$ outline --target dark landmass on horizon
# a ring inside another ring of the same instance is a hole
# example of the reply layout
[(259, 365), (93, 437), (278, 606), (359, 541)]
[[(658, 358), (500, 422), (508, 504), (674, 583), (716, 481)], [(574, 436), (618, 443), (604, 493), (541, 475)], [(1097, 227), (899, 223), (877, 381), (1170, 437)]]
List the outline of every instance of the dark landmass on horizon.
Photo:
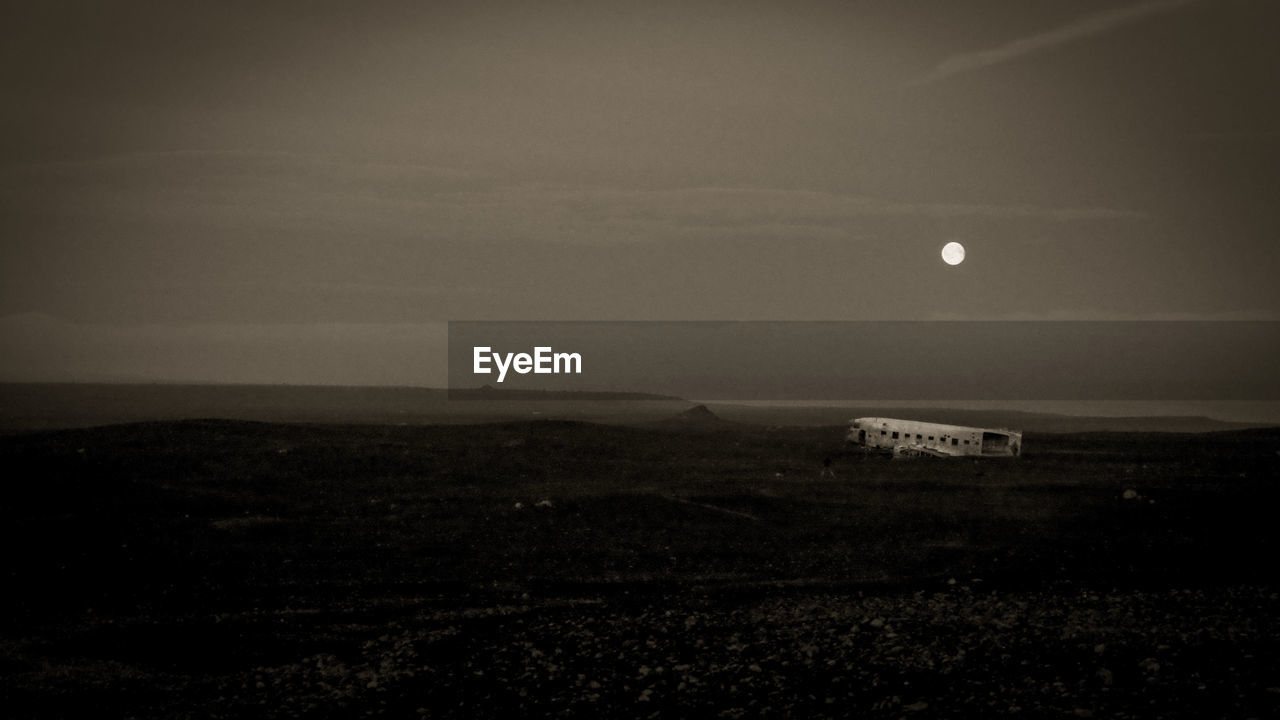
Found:
[[(640, 393), (542, 391), (493, 389), (451, 390), (426, 388), (265, 385), (0, 383), (0, 432), (15, 432), (153, 421), (207, 418), (268, 422), (335, 424), (468, 424), (530, 419), (575, 420), (628, 425), (661, 421), (700, 403), (675, 397)], [(765, 426), (844, 426), (852, 416), (906, 417), (926, 421), (986, 427), (1006, 427), (1035, 432), (1208, 432), (1277, 425), (1269, 422), (1234, 422), (1198, 416), (1093, 417), (1011, 410), (957, 408), (944, 399), (935, 407), (903, 407), (872, 401), (858, 405), (776, 407), (709, 401), (702, 403), (724, 421)]]
[(675, 401), (687, 402), (683, 398), (646, 392), (549, 390), (516, 388), (505, 389), (486, 384), (476, 388), (450, 388), (446, 391), (448, 401), (459, 401), (487, 400), (540, 402), (547, 401)]

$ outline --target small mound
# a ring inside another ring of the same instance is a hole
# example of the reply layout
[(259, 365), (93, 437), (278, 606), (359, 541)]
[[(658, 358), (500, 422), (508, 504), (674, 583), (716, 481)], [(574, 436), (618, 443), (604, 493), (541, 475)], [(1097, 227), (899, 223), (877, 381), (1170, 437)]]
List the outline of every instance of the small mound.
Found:
[(695, 426), (724, 426), (732, 423), (721, 418), (704, 405), (698, 405), (681, 412), (670, 419), (666, 422), (684, 425)]

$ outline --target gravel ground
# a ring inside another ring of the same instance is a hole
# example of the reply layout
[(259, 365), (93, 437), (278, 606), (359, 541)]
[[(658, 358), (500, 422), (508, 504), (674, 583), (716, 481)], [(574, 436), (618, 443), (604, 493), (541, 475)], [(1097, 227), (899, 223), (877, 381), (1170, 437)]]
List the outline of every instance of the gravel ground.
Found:
[(75, 716), (79, 704), (103, 689), (139, 717), (466, 717), (963, 717), (1264, 718), (1280, 714), (1280, 657), (1275, 640), (1280, 594), (1263, 587), (1138, 592), (1046, 591), (987, 591), (978, 583), (956, 583), (933, 591), (880, 595), (810, 593), (793, 589), (753, 590), (746, 595), (549, 599), (514, 597), (512, 603), (447, 611), (429, 599), (373, 620), (356, 612), (285, 611), (217, 620), (233, 636), (256, 624), (287, 624), (320, 637), (312, 653), (233, 672), (167, 672), (110, 661), (81, 660), (64, 665), (55, 677), (37, 667), (9, 674), (11, 700), (23, 700), (16, 717)]
[(837, 433), (818, 430), (681, 432), (556, 423), (426, 428), (295, 426), (202, 422), (122, 426), (0, 440), (0, 459), (13, 473), (3, 527), (11, 555), (0, 623), (0, 706), (9, 718), (44, 718), (981, 717), (1280, 718), (1279, 587), (1269, 558), (1278, 545), (1272, 517), (1280, 475), (1275, 431), (1168, 437), (1155, 434), (1044, 437), (1017, 463), (905, 463), (841, 456), (836, 480), (815, 471)]

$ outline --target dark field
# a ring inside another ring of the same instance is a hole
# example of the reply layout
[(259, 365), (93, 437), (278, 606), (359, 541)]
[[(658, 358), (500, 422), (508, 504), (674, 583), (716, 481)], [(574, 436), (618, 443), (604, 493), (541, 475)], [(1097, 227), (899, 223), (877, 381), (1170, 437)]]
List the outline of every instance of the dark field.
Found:
[[(766, 429), (707, 421), (630, 427), (553, 421), (420, 427), (304, 425), (188, 420), (0, 437), (5, 479), (6, 582), (0, 702), (11, 717), (703, 717), (1275, 717), (1280, 711), (1276, 506), (1280, 495), (1280, 430), (1197, 434), (1026, 434), (1023, 459), (896, 461), (842, 451), (843, 427)], [(826, 456), (834, 457), (835, 479), (819, 477)]]

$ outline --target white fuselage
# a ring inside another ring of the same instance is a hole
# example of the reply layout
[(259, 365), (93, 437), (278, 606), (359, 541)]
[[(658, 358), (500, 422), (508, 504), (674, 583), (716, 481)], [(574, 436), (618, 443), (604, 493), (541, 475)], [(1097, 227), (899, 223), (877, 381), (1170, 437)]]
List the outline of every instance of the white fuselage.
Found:
[(847, 441), (867, 448), (888, 450), (909, 449), (926, 451), (930, 454), (961, 456), (1019, 456), (1021, 452), (1022, 433), (1018, 431), (951, 425), (881, 417), (864, 417), (851, 420), (851, 427)]

